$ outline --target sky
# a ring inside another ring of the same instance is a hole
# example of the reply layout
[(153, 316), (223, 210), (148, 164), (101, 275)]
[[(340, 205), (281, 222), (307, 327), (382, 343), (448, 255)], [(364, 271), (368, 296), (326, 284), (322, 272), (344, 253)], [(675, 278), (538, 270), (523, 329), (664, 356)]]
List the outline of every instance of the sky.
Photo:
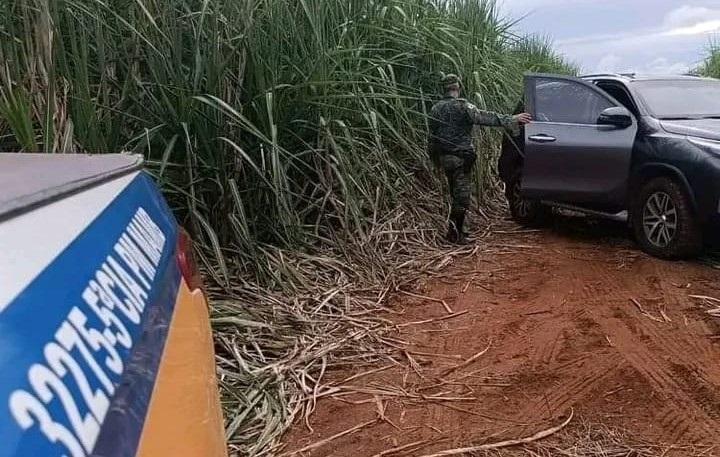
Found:
[(720, 40), (720, 0), (498, 0), (504, 14), (520, 21), (515, 26), (517, 32), (537, 34), (549, 37), (560, 52), (581, 67), (583, 73), (606, 72), (634, 72), (650, 74), (673, 74), (684, 73), (697, 66), (714, 36)]

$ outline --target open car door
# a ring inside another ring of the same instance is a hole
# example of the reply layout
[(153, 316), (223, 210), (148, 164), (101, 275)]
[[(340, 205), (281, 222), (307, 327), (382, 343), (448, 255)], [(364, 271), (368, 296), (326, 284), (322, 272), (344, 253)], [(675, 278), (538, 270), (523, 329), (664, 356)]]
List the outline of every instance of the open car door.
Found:
[(623, 203), (626, 195), (632, 153), (638, 126), (637, 121), (628, 110), (602, 90), (580, 79), (558, 75), (530, 74), (525, 77), (526, 106), (535, 121), (525, 127), (525, 158), (523, 167), (522, 192), (525, 197), (539, 200), (613, 207)]

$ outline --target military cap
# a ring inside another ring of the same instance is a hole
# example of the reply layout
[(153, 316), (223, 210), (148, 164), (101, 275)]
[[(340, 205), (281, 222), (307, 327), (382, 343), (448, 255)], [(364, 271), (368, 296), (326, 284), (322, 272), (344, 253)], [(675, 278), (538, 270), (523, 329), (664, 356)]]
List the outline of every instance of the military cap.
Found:
[(444, 88), (449, 88), (452, 86), (460, 86), (462, 82), (460, 77), (454, 74), (447, 74), (442, 77), (441, 82)]

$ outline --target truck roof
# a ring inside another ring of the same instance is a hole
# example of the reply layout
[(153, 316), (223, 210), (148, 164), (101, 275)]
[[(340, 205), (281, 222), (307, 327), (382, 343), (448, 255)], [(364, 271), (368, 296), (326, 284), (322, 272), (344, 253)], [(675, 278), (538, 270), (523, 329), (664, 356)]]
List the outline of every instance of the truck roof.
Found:
[(625, 73), (599, 73), (579, 76), (583, 79), (602, 79), (606, 78), (623, 80), (628, 82), (639, 81), (670, 81), (693, 80), (700, 80), (711, 79), (693, 75), (657, 75), (647, 74)]
[(142, 156), (126, 154), (100, 154), (96, 155), (76, 154), (0, 153), (0, 221), (4, 220), (36, 207), (139, 169), (143, 166)]

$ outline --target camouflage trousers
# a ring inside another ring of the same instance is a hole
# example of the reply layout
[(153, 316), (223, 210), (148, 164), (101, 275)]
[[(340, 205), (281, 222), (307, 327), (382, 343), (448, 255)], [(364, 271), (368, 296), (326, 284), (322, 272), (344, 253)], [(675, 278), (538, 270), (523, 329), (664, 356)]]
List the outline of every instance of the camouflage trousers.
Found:
[(466, 157), (461, 157), (449, 154), (444, 154), (439, 157), (440, 165), (444, 171), (447, 177), (449, 186), (451, 201), (451, 215), (463, 214), (469, 209), (471, 201), (471, 192), (472, 194), (471, 181), (472, 169), (476, 159), (470, 156)]

